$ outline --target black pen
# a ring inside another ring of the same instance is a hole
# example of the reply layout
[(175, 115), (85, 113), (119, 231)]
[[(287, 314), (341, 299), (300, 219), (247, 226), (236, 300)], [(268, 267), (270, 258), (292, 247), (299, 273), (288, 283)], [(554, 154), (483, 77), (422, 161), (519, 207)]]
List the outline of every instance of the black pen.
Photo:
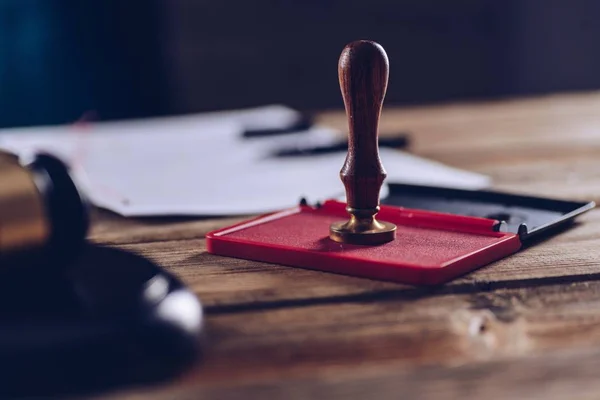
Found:
[(286, 126), (275, 128), (253, 129), (246, 129), (242, 134), (243, 137), (248, 139), (269, 136), (293, 133), (304, 131), (306, 131), (312, 127), (314, 123), (313, 118), (308, 115), (302, 115), (299, 119), (290, 124)]
[[(348, 147), (347, 141), (339, 141), (329, 145), (306, 147), (304, 148), (298, 147), (283, 149), (277, 151), (273, 153), (273, 156), (279, 157), (307, 156), (324, 154), (336, 152), (347, 151)], [(409, 144), (409, 133), (400, 133), (389, 137), (379, 137), (379, 147), (396, 148), (406, 148)]]

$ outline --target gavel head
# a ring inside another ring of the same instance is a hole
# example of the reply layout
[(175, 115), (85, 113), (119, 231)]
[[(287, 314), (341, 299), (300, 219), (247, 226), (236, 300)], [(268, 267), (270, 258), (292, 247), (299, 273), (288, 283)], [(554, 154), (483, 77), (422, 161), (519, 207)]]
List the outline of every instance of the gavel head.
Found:
[(58, 266), (63, 265), (77, 254), (86, 236), (88, 228), (88, 206), (71, 177), (66, 165), (56, 158), (45, 154), (38, 154), (30, 162), (21, 163), (17, 157), (9, 153), (0, 153), (0, 269), (17, 263), (22, 264), (41, 262), (46, 265)]

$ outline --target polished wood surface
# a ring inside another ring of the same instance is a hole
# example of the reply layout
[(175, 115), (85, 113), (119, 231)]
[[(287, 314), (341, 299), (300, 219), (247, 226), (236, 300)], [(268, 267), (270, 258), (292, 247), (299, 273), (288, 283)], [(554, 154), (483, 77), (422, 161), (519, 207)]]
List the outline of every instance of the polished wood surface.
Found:
[[(193, 288), (206, 307), (208, 341), (204, 358), (195, 368), (176, 381), (152, 387), (130, 388), (104, 396), (120, 399), (186, 399), (413, 398), (417, 399), (466, 398), (498, 399), (513, 398), (600, 398), (600, 210), (594, 210), (582, 216), (574, 227), (539, 244), (437, 288), (423, 288), (209, 255), (206, 251), (204, 235), (213, 229), (229, 225), (242, 218), (198, 219), (126, 219), (98, 210), (90, 237), (92, 241), (117, 246), (149, 257), (176, 275)], [(384, 108), (380, 126), (382, 133), (403, 130), (412, 131), (411, 152), (455, 166), (491, 175), (496, 189), (567, 199), (600, 201), (600, 92), (470, 104), (454, 104), (417, 108)], [(319, 122), (346, 130), (345, 113), (337, 111), (320, 114)]]

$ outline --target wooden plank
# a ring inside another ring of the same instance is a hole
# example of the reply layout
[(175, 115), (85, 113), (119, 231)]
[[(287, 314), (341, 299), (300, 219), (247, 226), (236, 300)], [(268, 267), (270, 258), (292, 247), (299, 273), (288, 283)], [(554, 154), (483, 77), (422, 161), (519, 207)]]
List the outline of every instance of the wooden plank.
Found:
[[(186, 398), (224, 398), (246, 392), (245, 398), (262, 398), (266, 393), (281, 399), (288, 387), (299, 396), (315, 391), (358, 398), (368, 389), (371, 397), (396, 397), (399, 390), (410, 398), (434, 398), (443, 394), (445, 398), (456, 398), (468, 394), (485, 394), (487, 399), (508, 395), (544, 393), (544, 398), (560, 398), (566, 388), (582, 380), (587, 390), (600, 390), (596, 369), (600, 362), (597, 345), (600, 341), (600, 282), (568, 284), (529, 288), (503, 289), (482, 293), (430, 295), (301, 307), (230, 313), (208, 313), (209, 341), (203, 361), (176, 385), (177, 398), (185, 392)], [(556, 393), (537, 386), (555, 385)], [(166, 391), (156, 398), (173, 396), (174, 392)], [(576, 367), (580, 362), (585, 368)]]
[(580, 224), (563, 233), (500, 261), (492, 264), (438, 288), (429, 289), (320, 272), (297, 268), (218, 256), (207, 253), (204, 239), (143, 243), (119, 246), (125, 249), (146, 256), (177, 275), (196, 292), (207, 306), (237, 309), (248, 307), (261, 307), (276, 302), (287, 302), (288, 306), (306, 303), (338, 303), (356, 296), (375, 299), (415, 292), (469, 292), (500, 287), (511, 287), (519, 285), (539, 285), (557, 282), (572, 282), (600, 279), (600, 249), (597, 245), (600, 235), (600, 211), (594, 211), (582, 216)]
[(215, 229), (234, 224), (248, 218), (248, 216), (240, 217), (198, 218), (186, 218), (182, 217), (164, 218), (124, 218), (116, 214), (103, 210), (93, 209), (91, 228), (88, 236), (90, 241), (107, 245), (129, 243), (127, 244), (202, 238), (207, 233)]
[(254, 399), (301, 399), (312, 398), (341, 399), (359, 399), (374, 398), (389, 399), (406, 398), (418, 400), (461, 399), (485, 399), (489, 400), (522, 399), (542, 399), (546, 400), (581, 399), (596, 400), (600, 389), (596, 373), (600, 365), (600, 351), (595, 350), (551, 353), (516, 360), (511, 358), (482, 363), (466, 364), (448, 368), (435, 366), (408, 368), (391, 363), (359, 364), (348, 370), (317, 369), (318, 374), (304, 377), (249, 381), (233, 381), (226, 384), (216, 384), (203, 386), (171, 388), (132, 394), (125, 394), (116, 398), (131, 399)]

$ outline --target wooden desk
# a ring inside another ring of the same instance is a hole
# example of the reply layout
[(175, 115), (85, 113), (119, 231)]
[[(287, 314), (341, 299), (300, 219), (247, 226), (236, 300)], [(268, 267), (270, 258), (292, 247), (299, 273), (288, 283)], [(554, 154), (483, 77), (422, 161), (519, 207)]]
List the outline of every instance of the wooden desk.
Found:
[[(119, 398), (271, 398), (423, 398), (551, 398), (600, 397), (600, 249), (600, 210), (583, 215), (578, 226), (545, 242), (433, 290), (208, 255), (205, 249), (204, 233), (240, 220), (235, 218), (156, 220), (128, 220), (100, 211), (90, 237), (96, 242), (110, 244), (145, 255), (185, 280), (205, 304), (209, 341), (203, 362), (178, 381), (164, 386), (126, 390), (114, 395)], [(382, 133), (406, 129), (414, 133), (414, 153), (446, 163), (493, 176), (497, 188), (523, 193), (600, 202), (600, 92), (524, 100), (405, 109), (386, 108), (382, 118)], [(341, 112), (327, 112), (321, 115), (321, 122), (344, 129), (345, 119)]]

